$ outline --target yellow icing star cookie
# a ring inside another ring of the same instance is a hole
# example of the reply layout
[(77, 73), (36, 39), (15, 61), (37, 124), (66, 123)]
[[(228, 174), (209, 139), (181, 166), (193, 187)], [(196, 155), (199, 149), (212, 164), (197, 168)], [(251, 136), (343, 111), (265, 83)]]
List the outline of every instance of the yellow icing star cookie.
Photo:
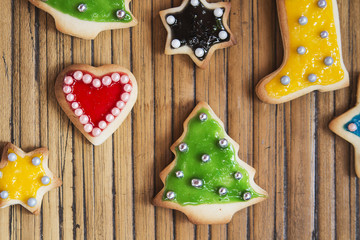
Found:
[(273, 104), (277, 104), (289, 101), (313, 91), (318, 90), (322, 92), (340, 89), (349, 86), (349, 75), (344, 65), (342, 57), (340, 28), (337, 4), (336, 0), (277, 0), (279, 16), (285, 54), (283, 63), (278, 70), (261, 80), (255, 89), (258, 96), (262, 101)]
[(13, 144), (9, 143), (4, 148), (0, 164), (0, 207), (3, 208), (12, 205), (19, 204), (34, 214), (39, 214), (41, 206), (42, 199), (45, 193), (62, 185), (62, 181), (55, 176), (48, 168), (48, 150), (45, 148), (39, 148), (27, 154)]

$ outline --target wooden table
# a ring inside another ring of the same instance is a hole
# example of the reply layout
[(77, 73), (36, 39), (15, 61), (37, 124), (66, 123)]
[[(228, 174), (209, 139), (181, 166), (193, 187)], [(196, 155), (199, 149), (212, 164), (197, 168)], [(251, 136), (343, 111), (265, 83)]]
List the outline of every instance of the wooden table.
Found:
[[(53, 19), (24, 0), (1, 0), (0, 51), (1, 55), (0, 74), (0, 128), (1, 146), (10, 141), (28, 150), (42, 146), (50, 148), (50, 167), (63, 181), (63, 186), (45, 195), (41, 215), (35, 217), (19, 206), (0, 210), (0, 239), (142, 239), (336, 239), (360, 239), (359, 183), (354, 174), (353, 149), (348, 143), (332, 134), (328, 128), (328, 122), (354, 104), (356, 79), (359, 75), (360, 27), (360, 0), (337, 0), (340, 10), (344, 58), (351, 77), (351, 88), (329, 93), (312, 93), (286, 104), (276, 106), (261, 103), (253, 92), (256, 83), (279, 66), (283, 55), (276, 10), (275, 0), (233, 0), (230, 25), (238, 40), (238, 45), (226, 50), (217, 51), (206, 71), (198, 69), (187, 56), (167, 56), (163, 54), (166, 32), (157, 13), (163, 9), (179, 5), (182, 0), (134, 0), (132, 6), (134, 14), (139, 21), (139, 25), (131, 29), (102, 32), (94, 41), (86, 41), (64, 35), (56, 31)], [(231, 137), (240, 144), (239, 157), (257, 169), (255, 181), (269, 193), (269, 200), (237, 213), (230, 224), (217, 226), (195, 226), (189, 223), (183, 213), (153, 207), (149, 201), (163, 186), (157, 174), (174, 158), (168, 147), (181, 135), (183, 121), (199, 100), (207, 101), (225, 123)], [(84, 63), (96, 65), (115, 63), (131, 69), (139, 82), (139, 97), (132, 113), (114, 135), (100, 147), (93, 147), (74, 127), (57, 103), (54, 94), (54, 82), (57, 75), (63, 68), (74, 63)]]

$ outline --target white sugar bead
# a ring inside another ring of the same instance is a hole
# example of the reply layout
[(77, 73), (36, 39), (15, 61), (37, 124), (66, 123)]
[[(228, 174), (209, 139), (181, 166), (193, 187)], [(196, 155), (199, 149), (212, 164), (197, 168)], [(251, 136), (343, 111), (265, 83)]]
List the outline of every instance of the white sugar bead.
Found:
[(116, 73), (113, 73), (111, 77), (111, 78), (114, 82), (118, 82), (120, 79), (120, 74)]
[(115, 108), (112, 109), (111, 113), (115, 116), (116, 116), (120, 115), (120, 111), (121, 113), (120, 109), (119, 109), (115, 107)]
[(116, 105), (118, 107), (116, 108), (123, 109), (125, 107), (125, 103), (122, 101), (118, 101)]
[(79, 117), (80, 116), (83, 114), (83, 110), (81, 109), (76, 109), (75, 111), (75, 115)]
[(204, 49), (200, 48), (197, 48), (195, 51), (195, 55), (198, 57), (203, 57), (205, 53)]
[(114, 121), (114, 116), (112, 114), (108, 114), (106, 117), (106, 121), (108, 121), (110, 123)]
[(330, 66), (334, 64), (334, 59), (331, 57), (327, 57), (324, 59), (324, 63), (326, 66)]
[(131, 92), (132, 88), (133, 87), (129, 84), (126, 84), (124, 87), (124, 91), (129, 92)]
[(95, 137), (99, 136), (101, 133), (102, 132), (101, 129), (97, 128), (94, 128), (92, 131), (92, 135)]
[(219, 34), (219, 38), (223, 40), (224, 40), (228, 37), (228, 33), (225, 31), (220, 31)]
[(297, 48), (297, 53), (300, 55), (304, 55), (306, 52), (307, 51), (305, 47), (301, 46)]
[(320, 37), (324, 39), (329, 37), (329, 35), (328, 31), (323, 31), (320, 33)]
[(127, 84), (129, 81), (130, 80), (128, 75), (122, 75), (120, 80), (122, 84)]
[(42, 184), (44, 185), (48, 185), (50, 182), (50, 178), (47, 176), (43, 176), (41, 179)]
[(308, 22), (308, 18), (304, 16), (301, 16), (298, 21), (300, 25), (306, 25)]
[(91, 124), (86, 124), (84, 127), (84, 131), (88, 133), (90, 133), (92, 131), (93, 127)]
[(63, 88), (63, 92), (66, 94), (70, 93), (72, 90), (73, 89), (69, 86), (64, 86)]
[(217, 17), (222, 17), (223, 15), (223, 10), (220, 8), (216, 8), (214, 11), (214, 15)]
[(41, 159), (39, 157), (36, 157), (32, 158), (32, 164), (35, 166), (39, 166), (41, 163)]
[(3, 176), (3, 174), (0, 170), (0, 180)]
[(88, 123), (89, 121), (89, 117), (85, 115), (81, 115), (83, 116), (80, 116), (79, 121), (80, 119), (80, 123), (82, 123), (84, 125)]
[(169, 15), (166, 19), (166, 21), (169, 25), (173, 25), (176, 21), (175, 17), (173, 15)]
[(77, 109), (79, 106), (80, 105), (76, 102), (73, 102), (71, 106), (72, 106), (73, 109)]
[(92, 81), (92, 76), (89, 74), (85, 74), (83, 77), (83, 82), (86, 84), (90, 84)]
[(81, 80), (83, 76), (83, 73), (80, 71), (76, 71), (73, 75), (76, 80)]
[(34, 198), (29, 198), (27, 202), (28, 206), (33, 207), (35, 207), (37, 203), (37, 200)]
[(121, 99), (123, 102), (127, 102), (128, 101), (130, 97), (129, 93), (124, 93), (121, 95)]
[(328, 5), (327, 4), (326, 0), (319, 0), (318, 3), (318, 7), (320, 8), (324, 8)]
[(191, 0), (191, 2), (190, 2), (192, 6), (198, 6), (200, 4), (199, 0)]
[(107, 127), (107, 123), (104, 121), (100, 121), (99, 124), (99, 128), (101, 129), (105, 129)]
[(290, 84), (291, 79), (289, 78), (291, 77), (286, 76), (282, 76), (284, 77), (281, 77), (280, 81), (282, 85), (286, 85), (285, 86)]
[(68, 94), (66, 97), (66, 99), (70, 102), (74, 100), (75, 96), (72, 94)]
[(17, 159), (17, 155), (15, 153), (12, 153), (8, 154), (8, 160), (12, 162), (16, 161)]
[(64, 79), (64, 83), (69, 85), (73, 83), (73, 78), (70, 76), (66, 76)]
[(10, 194), (6, 191), (2, 191), (1, 193), (0, 191), (0, 198), (5, 199), (7, 199), (9, 195)]
[(111, 84), (112, 80), (109, 76), (106, 76), (102, 78), (102, 82), (105, 86), (109, 86)]
[(176, 49), (180, 47), (181, 45), (181, 44), (180, 40), (176, 39), (173, 39), (171, 43), (171, 46)]
[(101, 85), (101, 81), (98, 79), (94, 79), (92, 83), (95, 88), (99, 88)]

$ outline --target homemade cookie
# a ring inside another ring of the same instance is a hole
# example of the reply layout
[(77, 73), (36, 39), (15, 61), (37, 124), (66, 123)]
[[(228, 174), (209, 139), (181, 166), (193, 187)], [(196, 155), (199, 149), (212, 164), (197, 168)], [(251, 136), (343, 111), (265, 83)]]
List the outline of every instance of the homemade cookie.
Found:
[(360, 177), (360, 120), (360, 77), (358, 83), (357, 101), (356, 106), (340, 116), (331, 121), (329, 125), (330, 129), (335, 133), (349, 142), (354, 146), (355, 152), (355, 171), (357, 176)]
[(63, 70), (58, 77), (55, 86), (55, 94), (60, 105), (73, 123), (92, 144), (99, 145), (103, 143), (120, 126), (132, 109), (137, 99), (137, 83), (133, 74), (123, 67), (116, 65), (105, 65), (97, 68), (87, 65), (72, 65)]
[(53, 189), (59, 187), (62, 183), (48, 168), (48, 150), (45, 148), (40, 148), (28, 153), (23, 152), (21, 149), (10, 143), (8, 143), (4, 148), (0, 164), (0, 207), (3, 208), (12, 205), (19, 204), (34, 214), (38, 215), (40, 212), (41, 205), (44, 194)]
[(171, 149), (175, 156), (175, 160), (160, 173), (160, 179), (166, 184), (153, 200), (153, 204), (157, 206), (179, 210), (186, 214), (190, 221), (195, 224), (222, 224), (230, 222), (234, 214), (241, 209), (262, 201), (267, 198), (267, 193), (254, 183), (255, 170), (237, 157), (239, 148), (238, 144), (231, 139), (224, 130), (224, 125), (206, 102), (200, 102), (184, 122), (184, 132), (180, 138), (172, 145)]
[(168, 33), (166, 44), (165, 53), (169, 55), (180, 54), (188, 54), (199, 67), (204, 68), (208, 65), (211, 57), (215, 51), (215, 50), (225, 48), (237, 43), (227, 24), (228, 19), (231, 6), (230, 2), (209, 3), (204, 0), (184, 0), (179, 7), (168, 9), (160, 12), (161, 19)]
[(281, 31), (283, 39), (284, 51), (284, 62), (278, 70), (261, 80), (256, 88), (256, 92), (259, 98), (266, 103), (277, 104), (289, 101), (313, 91), (318, 90), (322, 92), (335, 90), (349, 86), (349, 75), (344, 65), (342, 57), (340, 28), (337, 3), (336, 0), (277, 0)]
[(129, 4), (131, 0), (94, 0), (90, 1), (60, 0), (28, 0), (33, 4), (53, 16), (57, 29), (62, 32), (77, 37), (87, 39), (94, 39), (100, 32), (105, 30), (125, 28), (135, 26), (137, 21), (131, 13), (129, 9)]

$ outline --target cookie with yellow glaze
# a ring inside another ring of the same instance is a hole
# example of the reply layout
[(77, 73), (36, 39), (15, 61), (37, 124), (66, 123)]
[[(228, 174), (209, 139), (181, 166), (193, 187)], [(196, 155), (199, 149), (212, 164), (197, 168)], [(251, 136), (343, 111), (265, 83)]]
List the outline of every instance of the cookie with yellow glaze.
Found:
[(260, 81), (256, 88), (256, 93), (261, 100), (267, 103), (278, 104), (292, 100), (315, 90), (323, 92), (340, 89), (349, 86), (349, 75), (344, 65), (342, 55), (340, 28), (337, 3), (336, 0), (277, 0), (277, 3), (284, 48), (284, 61), (280, 68)]
[(23, 152), (21, 149), (10, 143), (8, 143), (4, 148), (0, 164), (0, 207), (2, 208), (17, 204), (19, 204), (37, 216), (40, 212), (41, 205), (44, 194), (53, 189), (61, 186), (62, 181), (55, 176), (48, 168), (48, 150), (45, 148), (40, 148), (28, 153)]
[(221, 121), (206, 102), (200, 102), (195, 108), (188, 118), (184, 121), (184, 132), (180, 138), (172, 145), (171, 149), (175, 156), (175, 160), (160, 173), (160, 177), (165, 186), (157, 195), (153, 200), (153, 204), (157, 206), (174, 209), (181, 211), (187, 216), (192, 223), (197, 224), (224, 224), (230, 222), (233, 216), (237, 211), (267, 199), (267, 193), (254, 182), (255, 169), (239, 159), (238, 155), (239, 145), (228, 136)]
[(355, 150), (355, 171), (357, 176), (360, 177), (360, 78), (359, 76), (357, 96), (357, 101), (356, 106), (349, 110), (345, 113), (339, 116), (330, 122), (329, 127), (332, 131), (353, 145)]

